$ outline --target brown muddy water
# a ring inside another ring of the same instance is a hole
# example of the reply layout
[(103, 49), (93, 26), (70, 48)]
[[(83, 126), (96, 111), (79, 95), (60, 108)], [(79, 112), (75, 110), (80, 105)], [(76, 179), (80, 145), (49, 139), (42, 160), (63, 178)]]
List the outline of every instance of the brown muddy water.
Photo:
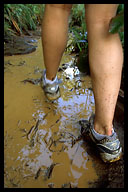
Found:
[[(50, 102), (46, 99), (39, 82), (42, 72), (44, 68), (42, 51), (41, 40), (39, 39), (37, 43), (38, 47), (35, 52), (25, 55), (5, 56), (4, 87), (4, 167), (4, 187), (7, 188), (91, 188), (102, 187), (103, 183), (108, 182), (105, 178), (108, 174), (108, 165), (104, 164), (96, 154), (95, 150), (84, 141), (81, 139), (77, 139), (80, 134), (80, 126), (78, 121), (82, 119), (89, 119), (90, 115), (95, 109), (93, 93), (91, 87), (91, 80), (89, 76), (81, 76), (78, 69), (73, 65), (75, 57), (74, 56), (64, 54), (60, 66), (61, 70), (58, 71), (58, 77), (64, 81), (60, 84), (61, 96), (56, 102)], [(33, 84), (32, 79), (37, 79), (37, 83)]]

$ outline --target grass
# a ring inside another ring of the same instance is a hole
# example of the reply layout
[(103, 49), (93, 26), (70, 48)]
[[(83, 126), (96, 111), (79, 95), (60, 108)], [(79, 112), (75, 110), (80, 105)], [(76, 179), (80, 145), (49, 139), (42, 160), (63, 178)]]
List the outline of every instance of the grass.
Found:
[[(24, 33), (28, 30), (36, 30), (38, 25), (42, 24), (41, 23), (44, 11), (45, 4), (4, 4), (4, 36), (16, 35), (20, 35)], [(87, 36), (87, 32), (85, 20), (85, 13), (84, 4), (73, 4), (73, 6), (69, 20), (69, 32), (72, 33), (73, 39), (72, 44), (75, 49), (76, 52), (80, 52), (84, 49), (88, 48)], [(117, 11), (118, 15), (118, 16), (113, 19), (111, 24), (110, 33), (111, 33), (119, 32), (120, 38), (123, 46), (124, 48), (124, 32), (123, 28), (124, 24), (124, 15), (123, 17), (124, 11), (124, 4), (120, 4)]]
[(37, 26), (42, 23), (41, 22), (42, 18), (44, 9), (44, 4), (4, 4), (4, 35), (13, 35), (15, 32), (18, 36), (19, 35), (23, 33), (28, 30), (36, 30)]

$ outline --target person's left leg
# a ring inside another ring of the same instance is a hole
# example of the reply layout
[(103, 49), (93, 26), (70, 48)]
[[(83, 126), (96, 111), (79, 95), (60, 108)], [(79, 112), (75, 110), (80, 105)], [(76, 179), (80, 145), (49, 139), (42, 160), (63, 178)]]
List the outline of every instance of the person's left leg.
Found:
[(118, 33), (114, 34), (109, 33), (109, 27), (111, 19), (116, 15), (117, 7), (118, 9), (118, 4), (87, 4), (85, 14), (86, 12), (86, 21), (88, 33), (89, 53), (89, 59), (90, 69), (92, 81), (93, 89), (95, 100), (95, 119), (94, 128), (98, 133), (102, 134), (111, 135), (112, 133), (112, 126), (115, 108), (119, 91), (121, 79), (123, 59), (123, 51)]
[[(95, 101), (95, 116), (91, 116), (89, 120), (89, 126), (85, 127), (86, 133), (88, 133), (94, 143), (95, 143), (103, 161), (106, 162), (114, 162), (120, 159), (122, 152), (122, 147), (120, 146), (120, 142), (116, 133), (113, 126), (113, 121), (115, 108), (119, 91), (120, 86), (122, 69), (123, 59), (123, 52), (120, 40), (118, 34), (109, 34), (109, 27), (111, 19), (115, 16), (118, 6), (117, 4), (87, 4), (85, 12), (86, 14), (86, 21), (88, 34), (89, 52), (89, 61), (93, 90)], [(84, 125), (81, 121), (81, 125), (84, 126)]]
[(70, 13), (71, 7), (72, 9), (72, 4), (46, 4), (45, 6), (45, 10), (42, 25), (42, 41), (44, 60), (44, 64), (46, 68), (46, 78), (50, 80), (53, 80), (56, 76), (61, 59), (65, 48), (67, 43), (68, 29), (68, 20)]

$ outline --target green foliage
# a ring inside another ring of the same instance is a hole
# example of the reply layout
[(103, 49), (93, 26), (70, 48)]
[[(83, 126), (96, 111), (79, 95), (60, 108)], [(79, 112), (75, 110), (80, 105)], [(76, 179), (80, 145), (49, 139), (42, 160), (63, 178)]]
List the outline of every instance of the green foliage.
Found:
[(120, 31), (122, 32), (124, 29), (124, 14), (122, 11), (121, 13), (117, 15), (117, 16), (112, 19), (110, 26), (109, 32), (112, 33), (116, 33)]
[(75, 48), (76, 53), (77, 52), (82, 51), (82, 50), (87, 48), (88, 47), (87, 38), (87, 33), (85, 19), (85, 13), (84, 4), (74, 4), (72, 9), (69, 21), (69, 32), (71, 32), (72, 33), (74, 38), (72, 43)]
[[(74, 4), (72, 10), (71, 15), (69, 21), (69, 33), (70, 31), (73, 35), (74, 39), (72, 43), (75, 48), (76, 53), (77, 52), (81, 52), (84, 48), (85, 51), (88, 47), (88, 44), (86, 40), (87, 38), (87, 33), (85, 19), (85, 13), (84, 4)], [(116, 17), (113, 18), (111, 22), (109, 32), (112, 33), (119, 33), (123, 48), (124, 46), (124, 4), (120, 4), (118, 7), (117, 13)]]
[(121, 14), (119, 13), (124, 12), (124, 4), (119, 4), (117, 11), (117, 14)]
[[(15, 33), (13, 32), (17, 30), (15, 29), (19, 29), (22, 34), (23, 31), (30, 30), (36, 30), (38, 24), (40, 24), (44, 9), (44, 4), (4, 4), (4, 35), (6, 35), (9, 33), (7, 32)], [(13, 29), (13, 31), (11, 30), (9, 29)]]
[(78, 52), (84, 50), (82, 49), (86, 49), (88, 47), (87, 36), (87, 32), (83, 33), (81, 32), (81, 28), (73, 27), (72, 26), (72, 30), (73, 36), (74, 38), (72, 43), (75, 48), (76, 53), (78, 50)]
[(113, 18), (110, 24), (109, 32), (114, 34), (115, 33), (119, 33), (123, 48), (124, 46), (124, 4), (120, 4), (117, 11), (117, 15)]
[(123, 48), (124, 46), (124, 13), (123, 12), (121, 13), (114, 18), (113, 18), (111, 23), (110, 26), (109, 32), (114, 34), (115, 33), (119, 33)]
[(85, 13), (84, 4), (74, 4), (71, 12), (69, 24), (70, 28), (76, 26), (82, 27), (81, 28), (83, 33), (86, 29), (85, 20)]
[[(18, 27), (21, 33), (25, 32), (23, 31), (32, 30), (36, 30), (37, 26), (37, 25), (41, 24), (41, 22), (44, 10), (44, 4), (4, 4), (4, 35), (9, 35), (13, 33), (13, 34), (18, 32)], [(74, 4), (71, 13), (69, 20), (69, 32), (73, 34), (73, 40), (72, 42), (75, 49), (78, 52), (88, 48), (87, 37), (87, 33), (85, 19), (85, 13), (84, 4)], [(122, 44), (124, 47), (124, 33), (123, 29), (124, 23), (124, 4), (120, 4), (117, 11), (117, 16), (113, 19), (111, 23), (109, 33), (114, 33), (118, 32), (119, 33)]]

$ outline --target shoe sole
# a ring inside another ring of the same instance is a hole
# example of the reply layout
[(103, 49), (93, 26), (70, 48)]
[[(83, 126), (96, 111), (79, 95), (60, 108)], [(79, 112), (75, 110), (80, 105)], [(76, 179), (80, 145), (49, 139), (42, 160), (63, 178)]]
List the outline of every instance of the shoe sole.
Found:
[(120, 146), (120, 150), (118, 154), (116, 155), (114, 155), (106, 153), (100, 153), (101, 159), (106, 163), (110, 163), (120, 160), (120, 159), (122, 156), (122, 149)]

